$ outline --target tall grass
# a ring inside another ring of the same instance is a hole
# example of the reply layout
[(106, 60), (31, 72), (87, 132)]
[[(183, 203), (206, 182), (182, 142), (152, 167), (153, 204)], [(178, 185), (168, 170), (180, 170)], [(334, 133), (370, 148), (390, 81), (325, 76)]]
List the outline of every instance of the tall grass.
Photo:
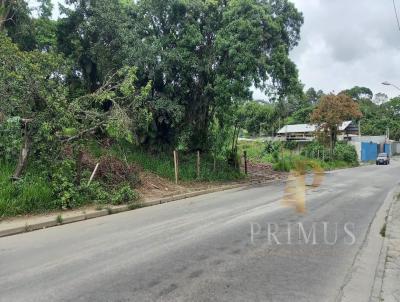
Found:
[[(153, 172), (161, 177), (171, 180), (175, 179), (174, 169), (173, 152), (156, 152), (152, 153), (148, 151), (131, 144), (120, 144), (112, 146), (110, 150), (102, 148), (101, 151), (99, 146), (92, 142), (88, 146), (91, 153), (97, 156), (110, 154), (130, 163), (137, 165), (147, 171)], [(214, 170), (214, 158), (208, 154), (201, 154), (200, 167), (200, 178), (197, 177), (197, 153), (190, 153), (178, 152), (179, 162), (179, 180), (184, 182), (195, 181), (225, 181), (241, 179), (245, 176), (238, 170), (230, 166), (225, 159), (217, 158), (215, 164)]]
[[(215, 168), (214, 167), (214, 158), (208, 154), (201, 154), (200, 167), (200, 178), (197, 177), (197, 153), (190, 153), (178, 152), (179, 162), (179, 179), (182, 181), (192, 181), (196, 180), (205, 181), (228, 181), (243, 178), (243, 174), (229, 165), (224, 159), (216, 159)], [(111, 149), (112, 154), (130, 163), (139, 165), (145, 170), (152, 172), (162, 177), (172, 180), (175, 178), (174, 170), (173, 153), (171, 152), (165, 152), (151, 153), (131, 145), (119, 145)]]
[(265, 143), (260, 141), (240, 141), (238, 145), (238, 152), (242, 155), (244, 150), (245, 152), (246, 150), (248, 158), (252, 160), (253, 162), (262, 163), (269, 163), (273, 162), (273, 159), (272, 154), (269, 154), (265, 152)]
[(288, 172), (294, 169), (296, 169), (296, 165), (300, 162), (304, 163), (307, 170), (317, 166), (325, 170), (332, 170), (336, 169), (356, 166), (358, 162), (348, 162), (341, 160), (334, 160), (324, 161), (321, 159), (311, 158), (298, 154), (286, 149), (282, 149), (278, 152), (273, 153), (269, 154), (265, 152), (265, 143), (256, 141), (241, 141), (239, 144), (239, 152), (247, 151), (248, 158), (254, 162), (265, 163), (269, 163), (273, 164), (274, 170), (279, 171), (284, 171)]
[(57, 208), (54, 202), (54, 197), (50, 186), (46, 180), (41, 177), (38, 171), (36, 171), (34, 167), (29, 167), (25, 177), (22, 181), (12, 182), (10, 179), (14, 169), (14, 165), (6, 162), (0, 161), (0, 218), (10, 216), (20, 215), (30, 213), (41, 212), (51, 210)]

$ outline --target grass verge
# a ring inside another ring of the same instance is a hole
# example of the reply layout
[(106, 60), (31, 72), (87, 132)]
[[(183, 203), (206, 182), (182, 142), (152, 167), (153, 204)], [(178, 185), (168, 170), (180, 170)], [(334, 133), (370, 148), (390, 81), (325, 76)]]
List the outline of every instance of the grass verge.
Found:
[(23, 180), (12, 182), (10, 178), (13, 172), (14, 168), (13, 164), (0, 161), (0, 217), (13, 216), (25, 214), (42, 212), (56, 209), (53, 192), (48, 182), (42, 178), (34, 168), (35, 167), (28, 167), (27, 173)]
[(241, 141), (239, 144), (239, 152), (242, 154), (245, 150), (249, 159), (254, 162), (259, 163), (268, 163), (272, 164), (275, 170), (288, 172), (291, 170), (295, 169), (299, 162), (303, 162), (308, 170), (318, 166), (324, 170), (332, 170), (351, 167), (355, 167), (355, 164), (346, 162), (341, 160), (333, 160), (327, 161), (306, 157), (297, 153), (286, 149), (282, 149), (278, 152), (272, 153), (267, 153), (265, 150), (265, 143), (257, 141)]
[[(92, 153), (98, 156), (109, 154), (117, 157), (131, 164), (135, 164), (142, 167), (144, 170), (149, 171), (169, 180), (175, 180), (173, 157), (173, 152), (150, 153), (133, 145), (127, 144), (119, 144), (114, 146), (109, 149), (103, 149), (93, 143), (89, 145)], [(241, 179), (245, 176), (241, 172), (233, 168), (227, 163), (225, 159), (217, 158), (215, 162), (215, 169), (214, 166), (214, 158), (208, 154), (201, 154), (200, 167), (200, 178), (197, 177), (197, 153), (189, 153), (179, 152), (179, 180), (184, 182), (197, 181), (205, 181), (209, 182), (216, 181), (229, 181)]]

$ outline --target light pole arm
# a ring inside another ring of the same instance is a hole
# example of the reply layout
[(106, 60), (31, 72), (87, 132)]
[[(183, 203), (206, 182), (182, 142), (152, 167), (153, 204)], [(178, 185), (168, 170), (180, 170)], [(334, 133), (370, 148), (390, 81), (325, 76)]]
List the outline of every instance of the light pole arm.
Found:
[(386, 81), (381, 84), (388, 86), (392, 86), (396, 88), (396, 89), (400, 91), (400, 87), (397, 86), (397, 85), (390, 83)]
[(400, 88), (397, 86), (393, 84), (390, 85), (396, 88), (396, 89), (400, 91)]

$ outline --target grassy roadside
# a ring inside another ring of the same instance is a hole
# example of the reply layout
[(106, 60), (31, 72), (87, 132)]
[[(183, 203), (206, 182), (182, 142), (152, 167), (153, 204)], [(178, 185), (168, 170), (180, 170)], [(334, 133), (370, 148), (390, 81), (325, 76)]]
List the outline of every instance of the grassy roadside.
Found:
[[(114, 156), (130, 164), (138, 165), (145, 170), (156, 174), (161, 177), (171, 180), (175, 180), (173, 157), (172, 152), (168, 153), (150, 153), (130, 144), (120, 144), (107, 149), (101, 147), (95, 142), (91, 142), (89, 145), (90, 152), (98, 157), (106, 155)], [(229, 166), (225, 159), (217, 158), (215, 162), (215, 170), (214, 167), (214, 158), (208, 154), (201, 154), (200, 167), (200, 178), (197, 177), (197, 157), (196, 153), (189, 153), (179, 152), (179, 180), (183, 182), (200, 181), (212, 182), (217, 181), (229, 181), (241, 179), (245, 176), (238, 171)]]
[(57, 204), (53, 203), (54, 197), (51, 186), (40, 174), (34, 167), (28, 167), (26, 175), (23, 180), (16, 182), (11, 182), (10, 179), (14, 169), (14, 165), (0, 161), (0, 218), (3, 217), (20, 215), (28, 213), (36, 213), (55, 210)]
[[(22, 180), (15, 182), (10, 180), (16, 164), (0, 161), (0, 218), (31, 214), (44, 213), (60, 209), (60, 204), (57, 200), (57, 194), (55, 190), (64, 191), (64, 187), (56, 187), (49, 181), (49, 174), (45, 175), (38, 167), (28, 166), (26, 173)], [(116, 147), (104, 148), (95, 142), (91, 142), (86, 146), (92, 156), (97, 159), (111, 156), (129, 164), (151, 172), (165, 179), (174, 180), (174, 168), (172, 154), (152, 154), (127, 144)], [(180, 185), (185, 186), (185, 183), (206, 182), (220, 182), (237, 180), (245, 177), (241, 172), (232, 168), (222, 159), (217, 159), (214, 166), (214, 159), (208, 155), (201, 155), (200, 178), (197, 177), (197, 154), (185, 154), (180, 154), (179, 173)], [(129, 203), (130, 196), (125, 188), (114, 193), (109, 192), (103, 202), (95, 198), (106, 189), (107, 185), (95, 180), (89, 187), (77, 188), (65, 186), (66, 194), (70, 192), (66, 190), (74, 189), (73, 193), (81, 196), (81, 201), (72, 207), (74, 208), (91, 205), (102, 205), (113, 202), (112, 198), (119, 194), (123, 203)], [(84, 171), (85, 184), (93, 169)], [(96, 188), (101, 190), (96, 195), (92, 194), (82, 195), (90, 191), (97, 192)]]
[(287, 172), (293, 169), (295, 169), (299, 162), (305, 163), (307, 169), (310, 169), (314, 167), (319, 167), (325, 170), (332, 170), (351, 167), (355, 167), (357, 165), (341, 160), (333, 160), (325, 161), (321, 159), (307, 157), (290, 150), (284, 149), (274, 152), (266, 152), (266, 145), (264, 142), (254, 141), (241, 141), (239, 144), (239, 152), (242, 154), (245, 150), (249, 159), (250, 160), (256, 163), (268, 163), (273, 165), (274, 170)]

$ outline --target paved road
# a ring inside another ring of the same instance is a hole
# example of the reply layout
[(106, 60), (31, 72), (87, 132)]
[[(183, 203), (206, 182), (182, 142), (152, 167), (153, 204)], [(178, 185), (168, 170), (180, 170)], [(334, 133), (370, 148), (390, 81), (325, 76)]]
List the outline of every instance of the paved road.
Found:
[[(140, 301), (335, 301), (339, 296), (355, 257), (366, 235), (370, 224), (390, 189), (397, 183), (400, 167), (397, 162), (387, 166), (371, 166), (339, 171), (326, 175), (323, 185), (318, 188), (307, 190), (307, 213), (298, 215), (293, 209), (282, 207), (280, 202), (285, 184), (238, 189), (185, 200), (35, 232), (0, 239), (0, 301)], [(294, 231), (290, 234), (291, 244), (288, 244), (287, 223), (295, 224), (301, 222), (307, 233), (316, 222), (316, 244), (308, 243)], [(274, 223), (279, 227), (276, 237), (281, 244), (268, 239), (266, 226)], [(327, 226), (327, 236), (331, 243), (335, 238), (335, 223), (338, 227), (336, 244), (330, 245), (323, 241), (323, 221)], [(345, 223), (354, 223), (355, 243), (351, 245), (351, 238), (344, 230)], [(251, 238), (251, 224), (254, 232), (258, 223), (262, 229)]]

